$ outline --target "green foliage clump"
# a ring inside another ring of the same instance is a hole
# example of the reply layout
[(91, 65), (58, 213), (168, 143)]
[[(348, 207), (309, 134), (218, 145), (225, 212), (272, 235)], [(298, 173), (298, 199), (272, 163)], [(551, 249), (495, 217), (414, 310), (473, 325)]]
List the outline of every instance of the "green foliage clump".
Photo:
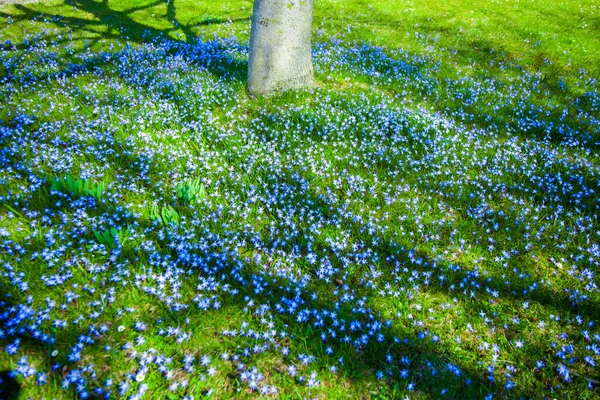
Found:
[(190, 203), (195, 200), (203, 198), (205, 195), (205, 188), (203, 182), (202, 184), (199, 177), (193, 180), (189, 180), (185, 183), (178, 184), (177, 189), (177, 195), (178, 199), (186, 203)]
[(150, 219), (153, 221), (159, 221), (163, 224), (167, 225), (172, 224), (179, 225), (179, 216), (177, 212), (173, 207), (169, 205), (170, 206), (165, 206), (161, 207), (160, 212), (158, 206), (153, 206), (150, 212)]
[(102, 232), (98, 231), (94, 231), (94, 235), (99, 243), (106, 246), (111, 249), (116, 248), (117, 244), (118, 237), (120, 236), (121, 232), (117, 230), (117, 229), (113, 227)]
[(51, 178), (51, 185), (50, 190), (53, 192), (61, 192), (75, 198), (86, 196), (91, 196), (98, 200), (102, 196), (105, 186), (103, 182), (96, 183), (88, 179), (80, 179), (74, 180), (69, 174), (64, 178)]

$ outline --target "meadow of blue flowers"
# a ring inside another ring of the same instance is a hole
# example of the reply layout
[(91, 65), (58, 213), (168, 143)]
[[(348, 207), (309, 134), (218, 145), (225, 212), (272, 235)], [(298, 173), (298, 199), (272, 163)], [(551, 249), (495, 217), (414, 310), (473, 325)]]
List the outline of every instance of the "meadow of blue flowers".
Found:
[[(316, 397), (444, 398), (597, 397), (600, 301), (595, 273), (600, 263), (599, 183), (600, 103), (598, 80), (583, 70), (568, 83), (521, 70), (516, 63), (490, 66), (490, 73), (447, 69), (453, 52), (434, 48), (426, 55), (318, 36), (313, 53), (319, 88), (307, 93), (288, 93), (273, 99), (250, 100), (244, 93), (247, 43), (215, 37), (186, 42), (161, 37), (134, 44), (124, 38), (101, 47), (77, 47), (68, 33), (44, 31), (16, 43), (5, 37), (0, 45), (0, 249), (0, 367), (33, 398), (75, 395), (82, 398)], [(96, 192), (69, 189), (55, 183), (68, 178), (104, 187)]]

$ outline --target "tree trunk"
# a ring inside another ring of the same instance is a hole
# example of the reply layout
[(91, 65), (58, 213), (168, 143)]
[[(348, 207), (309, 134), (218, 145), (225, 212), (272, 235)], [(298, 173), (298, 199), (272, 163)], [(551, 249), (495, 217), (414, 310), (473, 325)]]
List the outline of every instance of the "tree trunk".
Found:
[(311, 32), (314, 4), (314, 0), (255, 0), (253, 14), (249, 49), (248, 82), (247, 89), (250, 95), (259, 94), (267, 95), (293, 89), (314, 87), (314, 78), (311, 54)]

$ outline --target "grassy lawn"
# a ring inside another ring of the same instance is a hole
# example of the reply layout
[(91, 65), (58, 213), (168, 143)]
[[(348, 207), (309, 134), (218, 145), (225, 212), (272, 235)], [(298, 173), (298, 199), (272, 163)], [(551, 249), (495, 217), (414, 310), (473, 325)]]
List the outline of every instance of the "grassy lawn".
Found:
[(252, 1), (78, 1), (0, 5), (0, 398), (352, 398), (600, 398), (600, 296), (595, 275), (600, 264), (600, 5), (594, 1), (391, 1), (317, 0), (313, 40), (317, 89), (251, 101), (244, 92)]

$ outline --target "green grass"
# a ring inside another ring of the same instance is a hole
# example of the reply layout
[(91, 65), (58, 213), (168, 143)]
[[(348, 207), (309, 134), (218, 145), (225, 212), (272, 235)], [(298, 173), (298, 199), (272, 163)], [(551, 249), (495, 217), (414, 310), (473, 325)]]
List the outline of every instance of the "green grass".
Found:
[[(428, 50), (419, 39), (420, 35), (436, 39), (438, 47), (456, 50), (458, 56), (453, 58), (461, 68), (486, 65), (493, 59), (495, 63), (517, 61), (528, 71), (545, 71), (566, 76), (575, 75), (580, 68), (585, 68), (593, 75), (598, 75), (600, 62), (597, 50), (600, 43), (598, 35), (600, 19), (598, 5), (593, 1), (561, 1), (543, 2), (535, 1), (503, 2), (461, 1), (440, 2), (353, 1), (349, 2), (321, 1), (316, 3), (315, 29), (323, 29), (326, 35), (333, 36), (349, 31), (348, 39), (367, 40), (377, 45), (404, 49), (419, 53)], [(239, 31), (241, 40), (247, 39), (252, 6), (251, 1), (205, 1), (198, 5), (195, 1), (155, 2), (148, 1), (110, 2), (85, 0), (60, 2), (52, 1), (2, 7), (3, 18), (10, 16), (18, 23), (3, 31), (4, 36), (18, 40), (25, 34), (44, 28), (67, 27), (73, 29), (76, 38), (102, 39), (115, 38), (122, 32), (134, 41), (143, 40), (144, 33), (168, 35), (176, 39), (190, 40), (198, 35), (212, 32), (224, 24), (231, 25)], [(42, 22), (53, 17), (61, 17), (49, 23)], [(544, 65), (544, 60), (552, 61), (552, 66)]]
[[(278, 386), (280, 398), (441, 398), (481, 398), (490, 393), (501, 398), (535, 397), (598, 398), (598, 370), (582, 361), (592, 342), (579, 333), (600, 317), (599, 293), (585, 288), (598, 278), (585, 279), (582, 270), (597, 268), (597, 256), (588, 251), (599, 237), (598, 168), (598, 107), (588, 95), (598, 88), (596, 77), (600, 76), (600, 7), (593, 1), (483, 1), (411, 2), (317, 1), (314, 26), (318, 90), (251, 100), (245, 95), (245, 60), (242, 45), (249, 39), (251, 1), (79, 1), (0, 5), (1, 78), (8, 84), (0, 92), (7, 101), (0, 108), (2, 158), (0, 215), (3, 243), (0, 276), (0, 323), (4, 324), (13, 307), (26, 305), (43, 315), (49, 301), (69, 306), (53, 308), (38, 326), (57, 340), (49, 345), (33, 337), (23, 321), (19, 355), (0, 352), (0, 371), (15, 369), (22, 354), (40, 371), (61, 364), (40, 387), (32, 376), (15, 378), (22, 398), (59, 398), (78, 395), (74, 384), (67, 391), (60, 388), (69, 371), (94, 365), (95, 376), (83, 371), (90, 389), (114, 380), (112, 398), (118, 397), (117, 384), (138, 373), (141, 354), (172, 356), (173, 381), (190, 381), (172, 396), (228, 398), (259, 397), (241, 377), (238, 362), (259, 368), (265, 384)], [(299, 322), (296, 315), (269, 312), (261, 319), (259, 305), (291, 298), (295, 289), (305, 304), (298, 309), (328, 310), (339, 301), (338, 317), (348, 322), (393, 321), (382, 343), (373, 340), (358, 353), (354, 345), (319, 337), (333, 326)], [(96, 199), (51, 189), (51, 179), (66, 176), (107, 184)], [(267, 335), (272, 329), (289, 334), (268, 339), (269, 350), (246, 358), (242, 352), (266, 340), (222, 333), (245, 325)], [(148, 398), (167, 398), (169, 383), (154, 365), (144, 375)], [(528, 125), (527, 115), (535, 122), (558, 123), (581, 131), (576, 144), (544, 126)], [(215, 37), (237, 39), (233, 42), (217, 41), (202, 57), (192, 58), (184, 46)], [(288, 365), (296, 365), (301, 376), (317, 371), (320, 384), (312, 389), (288, 375)], [(308, 259), (310, 253), (333, 260), (334, 274), (326, 279)], [(94, 339), (78, 362), (66, 359), (82, 334)], [(183, 198), (177, 191), (190, 182), (202, 182), (204, 195)], [(191, 336), (180, 344), (174, 336), (157, 334), (160, 328), (177, 327)], [(487, 379), (492, 345), (499, 345), (494, 384)], [(221, 304), (203, 311), (193, 304), (197, 293)], [(554, 366), (559, 361), (570, 366), (572, 383), (564, 383)], [(195, 374), (183, 373), (182, 356), (195, 355)], [(209, 277), (227, 286), (211, 291), (196, 286)], [(556, 353), (571, 344), (574, 362), (557, 360)], [(173, 225), (156, 216), (164, 208), (178, 213)], [(217, 373), (211, 376), (198, 360), (208, 354)], [(70, 276), (64, 285), (43, 285), (52, 277)], [(575, 304), (566, 288), (590, 296)], [(297, 360), (302, 353), (316, 357), (308, 367)], [(198, 259), (174, 262), (185, 249)], [(9, 332), (0, 342), (5, 351), (14, 340)], [(239, 362), (218, 357), (224, 352), (241, 356)], [(51, 327), (55, 319), (69, 321), (65, 329)], [(158, 36), (171, 39), (171, 45), (156, 45)], [(147, 324), (145, 333), (134, 330), (136, 321)], [(192, 306), (178, 311), (176, 303), (180, 300)], [(141, 385), (131, 378), (131, 396)], [(290, 346), (290, 356), (281, 356), (281, 347)], [(447, 364), (460, 368), (460, 377), (452, 373)], [(80, 295), (67, 301), (65, 291)], [(342, 295), (356, 297), (343, 304)], [(103, 324), (107, 332), (92, 332)], [(503, 387), (512, 379), (515, 389)]]

